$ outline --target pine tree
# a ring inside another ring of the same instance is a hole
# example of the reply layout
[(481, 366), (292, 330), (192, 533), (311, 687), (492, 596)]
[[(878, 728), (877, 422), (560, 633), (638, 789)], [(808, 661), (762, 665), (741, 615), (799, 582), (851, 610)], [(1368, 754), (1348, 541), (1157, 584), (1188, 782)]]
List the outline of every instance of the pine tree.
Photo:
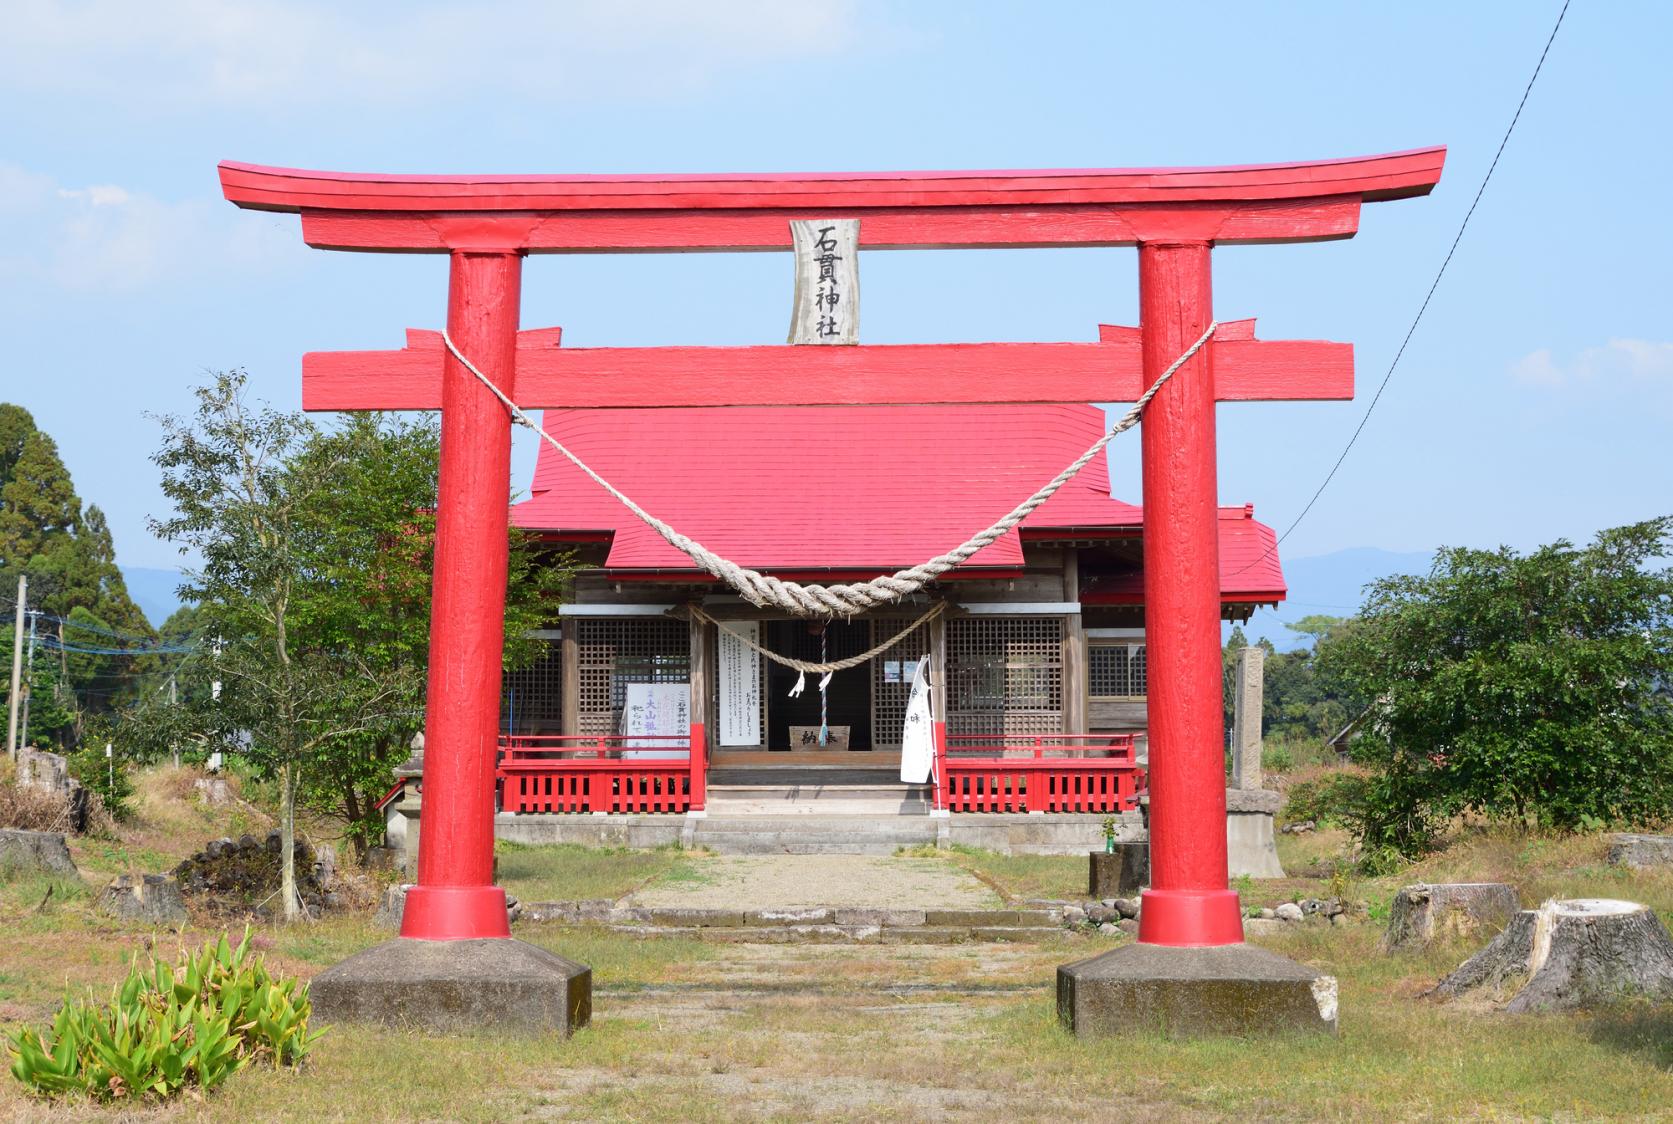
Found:
[[(129, 595), (116, 561), (112, 536), (102, 511), (95, 504), (84, 508), (52, 438), (38, 429), (28, 411), (14, 404), (0, 403), (0, 590), (9, 604), (19, 574), (28, 574), (31, 607), (45, 614), (37, 624), (50, 651), (37, 652), (35, 672), (51, 667), (54, 693), (53, 713), (70, 717), (53, 725), (37, 723), (32, 703), (31, 725), (35, 731), (51, 730), (60, 746), (73, 739), (83, 710), (107, 711), (132, 689), (111, 690), (114, 685), (131, 684), (144, 667), (141, 657), (109, 657), (95, 665), (69, 659), (70, 653), (57, 650), (61, 629), (71, 626), (63, 641), (74, 647), (131, 647), (150, 639), (154, 630)], [(75, 629), (76, 624), (123, 635), (127, 640)], [(10, 667), (8, 647), (1, 659)]]

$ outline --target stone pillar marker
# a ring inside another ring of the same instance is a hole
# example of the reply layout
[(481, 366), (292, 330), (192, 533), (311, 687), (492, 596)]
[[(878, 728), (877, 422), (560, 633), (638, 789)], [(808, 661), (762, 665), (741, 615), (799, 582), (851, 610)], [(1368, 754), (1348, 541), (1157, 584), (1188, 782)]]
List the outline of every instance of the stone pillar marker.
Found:
[(1264, 689), (1264, 649), (1255, 644), (1238, 650), (1235, 676), (1232, 775), (1232, 787), (1241, 790), (1258, 790), (1263, 788), (1262, 757), (1262, 720)]
[(1227, 821), (1228, 873), (1267, 880), (1286, 877), (1276, 851), (1275, 818), (1281, 806), (1281, 795), (1263, 788), (1262, 751), (1262, 722), (1264, 691), (1264, 648), (1252, 644), (1237, 652), (1234, 685), (1234, 709), (1231, 780), (1227, 795)]

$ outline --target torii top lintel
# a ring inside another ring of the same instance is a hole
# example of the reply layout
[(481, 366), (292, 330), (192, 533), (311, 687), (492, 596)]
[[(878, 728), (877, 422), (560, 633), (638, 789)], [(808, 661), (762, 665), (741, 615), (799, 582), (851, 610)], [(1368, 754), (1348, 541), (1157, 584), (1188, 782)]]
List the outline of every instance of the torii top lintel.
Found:
[(225, 197), (244, 208), (302, 214), (304, 239), (317, 248), (372, 251), (520, 250), (530, 252), (730, 251), (789, 250), (788, 220), (801, 217), (860, 217), (866, 248), (950, 247), (1107, 246), (1174, 239), (1251, 243), (1340, 239), (1356, 232), (1360, 203), (1426, 195), (1438, 181), (1446, 149), (1434, 147), (1392, 154), (1324, 161), (1208, 168), (791, 174), (430, 176), (319, 172), (223, 162), (219, 169)]
[[(300, 213), (305, 240), (318, 248), (402, 252), (603, 252), (790, 249), (790, 219), (857, 216), (868, 249), (1305, 241), (1352, 236), (1362, 202), (1425, 195), (1438, 181), (1446, 150), (1437, 147), (1387, 155), (1319, 162), (1194, 169), (678, 176), (386, 176), (287, 170), (224, 162), (219, 169), (227, 198), (243, 208)], [(766, 347), (562, 348), (557, 328), (521, 332), (516, 355), (515, 396), (524, 406), (649, 407), (704, 404), (769, 405), (1131, 401), (1143, 390), (1137, 331), (1105, 326), (1097, 343), (973, 343), (846, 348)], [(416, 332), (400, 351), (312, 353), (304, 359), (304, 407), (311, 410), (433, 409), (441, 407), (443, 356), (439, 334)], [(1224, 400), (1345, 399), (1353, 396), (1351, 344), (1255, 340), (1252, 321), (1226, 325), (1215, 341), (1215, 397)]]

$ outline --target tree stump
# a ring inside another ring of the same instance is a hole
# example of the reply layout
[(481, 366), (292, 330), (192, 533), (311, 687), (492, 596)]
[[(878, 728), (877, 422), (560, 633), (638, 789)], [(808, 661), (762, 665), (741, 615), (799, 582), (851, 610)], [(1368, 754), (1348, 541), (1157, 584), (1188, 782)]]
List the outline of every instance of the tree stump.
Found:
[(0, 830), (0, 869), (15, 869), (30, 873), (42, 873), (76, 878), (80, 874), (71, 856), (63, 833), (12, 829)]
[(1434, 941), (1476, 936), (1484, 932), (1499, 933), (1520, 908), (1515, 888), (1503, 883), (1458, 883), (1454, 884), (1417, 884), (1401, 888), (1393, 899), (1388, 929), (1383, 940), (1383, 951), (1425, 947)]
[(159, 925), (178, 925), (189, 919), (179, 884), (172, 876), (156, 874), (133, 875), (123, 874), (112, 881), (103, 892), (98, 903), (100, 911), (124, 920), (137, 921)]
[(1664, 866), (1673, 867), (1673, 835), (1663, 835), (1620, 833), (1611, 836), (1606, 860), (1613, 865), (1622, 865), (1636, 869)]
[(1430, 994), (1450, 998), (1485, 989), (1498, 999), (1514, 986), (1518, 988), (1503, 1009), (1509, 1013), (1589, 1007), (1631, 997), (1648, 997), (1653, 1000), (1673, 1000), (1673, 939), (1652, 910), (1638, 903), (1606, 899), (1548, 900), (1540, 909), (1517, 912), (1500, 936), (1439, 983)]

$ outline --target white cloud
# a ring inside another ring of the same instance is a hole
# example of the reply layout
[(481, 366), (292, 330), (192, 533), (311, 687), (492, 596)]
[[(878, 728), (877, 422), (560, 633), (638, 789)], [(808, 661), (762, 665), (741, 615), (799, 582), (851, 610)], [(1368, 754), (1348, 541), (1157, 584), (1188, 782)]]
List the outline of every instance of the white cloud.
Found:
[(1566, 361), (1561, 360), (1548, 348), (1538, 349), (1513, 362), (1510, 366), (1511, 376), (1524, 384), (1554, 388), (1602, 383), (1619, 384), (1627, 381), (1673, 384), (1673, 343), (1627, 338), (1614, 338), (1603, 345), (1584, 348)]
[(253, 221), (215, 199), (165, 201), (115, 185), (61, 186), (47, 177), (16, 166), (0, 164), (0, 213), (7, 214), (9, 233), (5, 267), (16, 279), (42, 280), (75, 291), (129, 291), (186, 277), (269, 270), (293, 263), (306, 254), (292, 224)]
[(541, 101), (592, 96), (662, 95), (703, 85), (745, 66), (830, 55), (862, 41), (855, 0), (567, 0), (489, 0), (485, 2), (331, 3), (320, 0), (16, 0), (8, 9), (0, 45), (0, 88), (166, 109), (215, 103), (258, 107), (354, 102), (410, 104), (455, 97), (461, 89)]
[(58, 197), (64, 199), (79, 199), (88, 201), (93, 207), (120, 206), (127, 204), (131, 198), (125, 189), (114, 185), (96, 185), (81, 189), (58, 188), (57, 193)]

